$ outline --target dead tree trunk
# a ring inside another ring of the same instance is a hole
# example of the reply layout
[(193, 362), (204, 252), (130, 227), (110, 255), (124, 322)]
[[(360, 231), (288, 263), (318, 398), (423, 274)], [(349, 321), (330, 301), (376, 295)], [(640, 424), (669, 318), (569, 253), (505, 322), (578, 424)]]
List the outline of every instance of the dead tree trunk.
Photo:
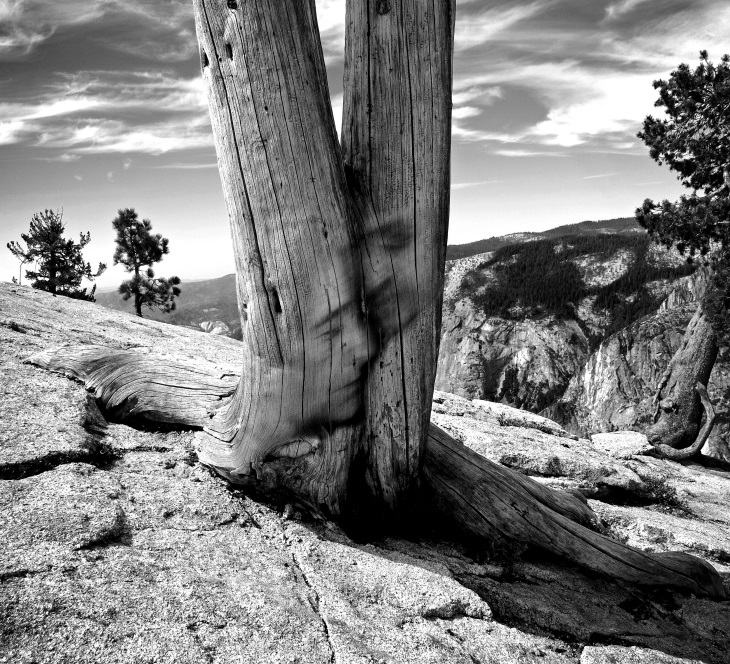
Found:
[(196, 19), (224, 190), (231, 218), (236, 254), (245, 351), (242, 379), (232, 404), (207, 427), (208, 439), (201, 442), (202, 458), (234, 478), (258, 469), (267, 456), (305, 456), (306, 472), (291, 478), (295, 488), (332, 513), (345, 511), (352, 480), (350, 466), (356, 459), (364, 470), (362, 488), (386, 512), (396, 512), (409, 502), (417, 486), (428, 425), (438, 349), (449, 199), (451, 58), (454, 15), (452, 1), (375, 3), (352, 0), (348, 3), (345, 96), (342, 156), (335, 132), (313, 2), (224, 3), (195, 0)]
[(643, 554), (594, 532), (595, 516), (586, 504), (486, 461), (428, 424), (439, 340), (449, 196), (450, 133), (454, 0), (348, 0), (343, 135), (340, 149), (331, 110), (313, 0), (194, 0), (195, 16), (223, 187), (231, 221), (243, 337), (241, 378), (231, 397), (231, 384), (199, 368), (178, 363), (168, 367), (148, 355), (141, 358), (103, 349), (61, 349), (34, 357), (35, 364), (76, 376), (121, 417), (141, 417), (199, 428), (199, 459), (232, 481), (266, 491), (281, 491), (325, 515), (383, 518), (431, 508), (440, 519), (476, 538), (503, 537), (534, 545), (598, 571), (646, 585), (667, 585), (717, 597), (724, 595), (720, 578), (711, 566), (688, 555)]
[[(702, 415), (704, 411), (700, 393), (695, 387), (699, 384), (706, 387), (716, 360), (718, 349), (716, 335), (703, 304), (701, 301), (686, 330), (682, 345), (672, 358), (659, 386), (655, 399), (657, 421), (645, 432), (653, 445), (676, 449), (691, 448), (698, 439)], [(705, 426), (702, 432), (706, 440), (712, 426), (711, 421), (709, 427)], [(711, 420), (708, 411), (707, 421)]]

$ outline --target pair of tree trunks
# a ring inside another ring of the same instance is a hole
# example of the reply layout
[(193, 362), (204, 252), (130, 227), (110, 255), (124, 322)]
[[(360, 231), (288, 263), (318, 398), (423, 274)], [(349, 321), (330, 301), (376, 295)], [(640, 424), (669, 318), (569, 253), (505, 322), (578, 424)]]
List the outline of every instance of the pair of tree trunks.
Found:
[(671, 586), (699, 594), (723, 597), (722, 581), (710, 565), (685, 554), (644, 554), (595, 532), (597, 520), (585, 502), (490, 463), (429, 423), (439, 341), (450, 184), (450, 137), (454, 0), (347, 0), (344, 108), (341, 142), (337, 139), (313, 0), (194, 0), (196, 23), (222, 182), (230, 217), (243, 336), (241, 377), (236, 387), (181, 362), (170, 368), (153, 358), (95, 348), (67, 348), (35, 357), (34, 363), (82, 379), (118, 417), (140, 417), (198, 428), (199, 459), (233, 482), (269, 493), (280, 492), (317, 513), (345, 520), (406, 523), (418, 516), (478, 540), (503, 538), (535, 546), (599, 572), (634, 583)]
[(313, 1), (270, 1), (252, 3), (196, 2), (195, 15), (223, 186), (232, 223), (244, 344), (243, 377), (231, 405), (210, 422), (202, 459), (234, 478), (254, 471), (267, 455), (302, 455), (302, 473), (290, 479), (297, 491), (334, 515), (347, 511), (353, 463), (364, 469), (360, 487), (384, 513), (398, 513), (407, 506), (418, 484), (437, 360), (449, 202), (450, 122), (454, 7), (451, 1), (348, 2), (342, 144), (337, 138)]

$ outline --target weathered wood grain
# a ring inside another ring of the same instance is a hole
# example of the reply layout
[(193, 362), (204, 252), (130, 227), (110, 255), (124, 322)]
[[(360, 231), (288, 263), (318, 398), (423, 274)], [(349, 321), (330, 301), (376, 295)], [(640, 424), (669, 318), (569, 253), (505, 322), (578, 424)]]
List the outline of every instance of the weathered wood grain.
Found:
[(123, 421), (135, 420), (179, 425), (199, 429), (203, 428), (217, 409), (231, 397), (238, 383), (238, 376), (232, 376), (200, 362), (194, 364), (175, 358), (132, 351), (125, 351), (99, 346), (66, 346), (41, 352), (28, 358), (28, 363), (62, 374), (83, 382), (86, 388), (97, 398), (111, 418)]
[[(359, 265), (353, 258), (357, 244), (331, 108), (313, 0), (268, 0), (232, 3), (209, 0), (194, 0), (195, 18), (224, 194), (228, 208), (235, 251), (243, 338), (242, 379), (232, 403), (210, 423), (202, 450), (202, 459), (232, 475), (244, 475), (278, 448), (299, 449), (316, 458), (316, 470), (309, 483), (310, 499), (327, 501), (325, 507), (335, 513), (342, 509), (351, 460), (360, 450), (362, 411), (362, 372), (367, 363), (366, 329), (361, 308), (362, 291)], [(305, 440), (309, 444), (287, 447)]]
[(347, 0), (343, 125), (341, 141), (347, 177), (361, 229), (370, 331), (375, 338), (375, 352), (367, 378), (366, 406), (370, 461), (368, 479), (372, 493), (396, 511), (418, 480), (429, 421), (441, 329), (444, 266), (449, 214), (452, 63), (455, 3), (451, 0), (368, 2), (364, 0)]
[(661, 444), (657, 444), (656, 448), (665, 458), (677, 460), (688, 459), (698, 455), (707, 441), (714, 426), (716, 415), (705, 386), (701, 382), (697, 382), (695, 389), (700, 398), (705, 414), (705, 420), (694, 442), (690, 445), (683, 448), (677, 449), (668, 445)]
[[(417, 486), (429, 417), (439, 340), (450, 182), (451, 65), (453, 45), (453, 1), (388, 3), (388, 7), (358, 0), (348, 3), (348, 18), (343, 162), (334, 127), (313, 0), (266, 0), (256, 3), (225, 3), (212, 0), (194, 0), (196, 22), (223, 187), (229, 211), (236, 256), (244, 345), (242, 381), (230, 406), (211, 422), (202, 458), (229, 474), (245, 475), (276, 448), (305, 451), (318, 459), (317, 482), (312, 482), (310, 495), (320, 493), (322, 480), (329, 485), (329, 511), (341, 511), (353, 479), (366, 482), (375, 508), (396, 513)], [(353, 458), (362, 458), (363, 480), (349, 476)]]

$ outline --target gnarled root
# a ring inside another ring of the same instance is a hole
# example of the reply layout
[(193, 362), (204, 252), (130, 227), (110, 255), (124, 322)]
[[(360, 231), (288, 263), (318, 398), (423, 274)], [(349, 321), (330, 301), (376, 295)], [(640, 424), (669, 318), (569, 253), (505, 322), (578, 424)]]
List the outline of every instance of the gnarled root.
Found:
[[(489, 461), (455, 440), (435, 425), (431, 425), (426, 447), (423, 475), (425, 494), (440, 520), (474, 538), (485, 540), (506, 539), (537, 547), (587, 569), (621, 581), (648, 586), (664, 586), (717, 598), (725, 596), (721, 578), (711, 565), (695, 557), (681, 553), (645, 553), (595, 532), (598, 520), (588, 505), (573, 495), (549, 489), (526, 477)], [(213, 366), (191, 365), (152, 355), (87, 346), (62, 348), (37, 354), (28, 360), (32, 364), (79, 379), (93, 392), (103, 408), (111, 410), (117, 419), (133, 418), (203, 428), (214, 409), (224, 403), (234, 390), (236, 378), (220, 375)], [(306, 456), (299, 458), (267, 459), (263, 464), (260, 483), (264, 485), (291, 472), (291, 466), (307, 462)], [(708, 414), (707, 434), (714, 418)]]
[(654, 446), (660, 452), (662, 456), (669, 459), (678, 460), (688, 459), (698, 455), (709, 437), (715, 422), (715, 412), (705, 386), (698, 381), (694, 388), (700, 397), (705, 413), (705, 421), (695, 440), (690, 446), (678, 449), (659, 443)]
[(84, 346), (66, 346), (38, 353), (27, 359), (27, 363), (74, 378), (84, 383), (111, 417), (119, 421), (137, 420), (178, 425), (201, 430), (215, 412), (233, 393), (240, 377), (223, 374), (212, 365), (192, 364), (173, 358), (133, 351), (127, 351), (92, 345)]
[[(651, 553), (643, 552), (611, 539), (586, 527), (585, 519), (573, 512), (573, 505), (559, 504), (563, 497), (560, 492), (547, 490), (528, 478), (488, 461), (432, 424), (425, 455), (424, 477), (433, 504), (442, 520), (472, 537), (487, 539), (502, 538), (534, 546), (594, 572), (625, 582), (647, 586), (665, 586), (722, 599), (725, 595), (721, 577), (710, 564), (691, 555), (680, 553)], [(546, 493), (537, 493), (533, 485), (539, 486)]]

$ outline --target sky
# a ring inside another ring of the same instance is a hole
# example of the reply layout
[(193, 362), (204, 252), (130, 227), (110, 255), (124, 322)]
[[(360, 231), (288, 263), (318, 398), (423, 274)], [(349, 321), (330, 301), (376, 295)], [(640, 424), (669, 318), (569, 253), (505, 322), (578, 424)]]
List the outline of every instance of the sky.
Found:
[[(110, 267), (98, 281), (101, 290), (114, 288), (125, 277), (121, 266), (112, 267), (113, 237), (111, 223), (119, 208), (132, 207), (170, 241), (170, 253), (156, 269), (161, 276), (179, 275), (183, 280), (213, 278), (233, 271), (231, 242), (202, 82), (191, 0), (0, 0), (0, 280), (18, 275), (18, 262), (3, 246), (27, 231), (33, 213), (46, 209), (62, 210), (68, 233), (92, 232), (84, 256), (94, 264), (104, 260)], [(451, 217), (449, 243), (462, 243), (511, 232), (544, 230), (565, 223), (630, 216), (645, 198), (675, 198), (683, 192), (673, 173), (652, 161), (636, 134), (646, 114), (660, 115), (651, 81), (667, 77), (680, 62), (697, 63), (700, 49), (708, 49), (712, 61), (730, 50), (730, 4), (725, 0), (457, 0), (454, 66)], [(335, 118), (341, 117), (345, 0), (316, 0)]]

